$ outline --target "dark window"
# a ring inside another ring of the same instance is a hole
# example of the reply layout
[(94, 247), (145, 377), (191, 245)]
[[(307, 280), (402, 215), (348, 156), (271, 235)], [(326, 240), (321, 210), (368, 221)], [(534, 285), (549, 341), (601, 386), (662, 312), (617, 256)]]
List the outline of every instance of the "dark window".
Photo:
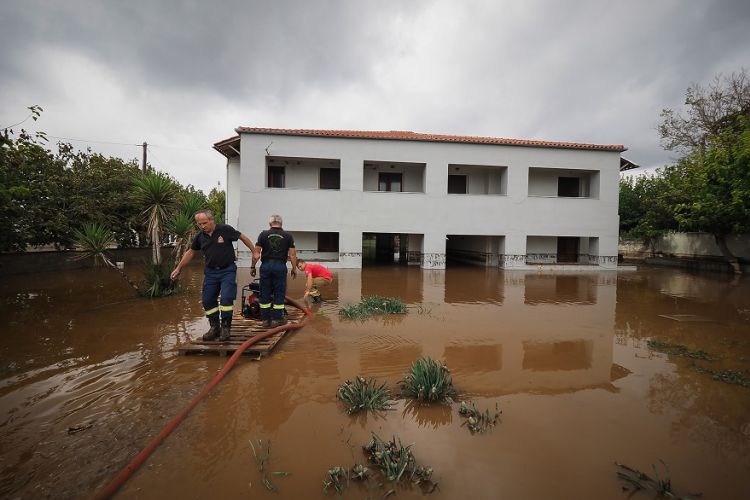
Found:
[(320, 168), (319, 179), (319, 185), (320, 189), (334, 189), (336, 190), (340, 189), (340, 170), (336, 168)]
[(452, 175), (448, 174), (448, 194), (467, 194), (467, 176), (463, 175)]
[(318, 252), (339, 252), (339, 234), (336, 232), (318, 232)]
[(385, 191), (402, 192), (402, 173), (384, 172), (379, 172), (379, 178), (378, 191)]
[(580, 197), (580, 179), (577, 177), (558, 177), (558, 196), (563, 197)]
[(268, 187), (277, 188), (285, 188), (285, 167), (281, 166), (268, 166)]

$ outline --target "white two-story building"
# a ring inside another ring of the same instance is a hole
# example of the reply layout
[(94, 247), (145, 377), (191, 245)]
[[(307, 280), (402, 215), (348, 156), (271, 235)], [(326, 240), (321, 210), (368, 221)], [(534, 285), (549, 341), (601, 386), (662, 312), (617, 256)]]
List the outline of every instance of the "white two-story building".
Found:
[[(401, 262), (433, 269), (445, 268), (446, 263), (459, 262), (513, 269), (609, 269), (617, 267), (618, 222), (618, 182), (623, 146), (425, 134), (401, 131), (296, 130), (238, 127), (237, 135), (217, 143), (213, 147), (227, 158), (227, 222), (255, 239), (260, 231), (267, 228), (269, 214), (282, 214), (285, 229), (294, 235), (299, 256), (311, 260), (324, 260), (329, 267), (358, 268), (371, 262)], [(248, 254), (240, 251), (240, 265), (248, 265)]]

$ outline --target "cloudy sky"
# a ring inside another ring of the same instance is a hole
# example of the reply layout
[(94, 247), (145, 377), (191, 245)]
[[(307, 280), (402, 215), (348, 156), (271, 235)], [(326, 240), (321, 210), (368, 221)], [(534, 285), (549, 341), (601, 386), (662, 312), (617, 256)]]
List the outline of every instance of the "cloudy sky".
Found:
[(488, 0), (266, 1), (76, 1), (0, 0), (0, 128), (24, 120), (32, 103), (45, 108), (39, 122), (28, 120), (21, 126), (71, 140), (75, 146), (129, 159), (140, 158), (140, 143), (148, 141), (150, 162), (183, 182), (205, 190), (224, 182), (224, 158), (212, 149), (212, 143), (233, 135), (236, 126), (380, 130), (393, 130), (626, 145), (625, 157), (648, 168), (668, 164), (673, 155), (661, 149), (655, 128), (662, 108), (682, 106), (685, 90), (691, 83), (707, 83), (716, 75), (750, 67), (750, 4), (747, 0), (511, 1)]

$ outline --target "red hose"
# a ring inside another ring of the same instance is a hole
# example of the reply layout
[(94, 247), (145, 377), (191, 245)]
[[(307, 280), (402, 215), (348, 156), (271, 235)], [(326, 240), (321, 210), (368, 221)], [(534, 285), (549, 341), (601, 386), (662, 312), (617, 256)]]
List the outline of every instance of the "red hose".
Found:
[(261, 334), (252, 337), (241, 344), (221, 370), (217, 374), (191, 402), (184, 410), (170, 420), (156, 437), (144, 448), (96, 495), (95, 499), (107, 499), (113, 496), (119, 489), (138, 469), (156, 449), (187, 416), (192, 409), (215, 387), (231, 369), (235, 363), (246, 349), (258, 341), (284, 330), (294, 330), (302, 328), (313, 316), (311, 311), (296, 300), (286, 296), (286, 301), (304, 312), (306, 317), (301, 323), (289, 323), (269, 330)]

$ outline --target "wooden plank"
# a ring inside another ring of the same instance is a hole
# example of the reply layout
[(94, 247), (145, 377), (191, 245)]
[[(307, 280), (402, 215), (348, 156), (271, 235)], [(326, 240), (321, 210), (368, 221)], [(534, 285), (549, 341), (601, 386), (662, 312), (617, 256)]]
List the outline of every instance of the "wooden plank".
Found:
[[(180, 355), (199, 354), (217, 354), (223, 357), (234, 352), (247, 340), (254, 336), (268, 331), (261, 326), (261, 321), (244, 318), (240, 313), (234, 313), (230, 338), (229, 342), (211, 341), (203, 341), (200, 337), (192, 342), (178, 346)], [(283, 330), (254, 344), (244, 351), (243, 355), (265, 356), (279, 343), (290, 330)], [(305, 314), (301, 311), (294, 309), (288, 312), (287, 318), (290, 323), (297, 323)]]

